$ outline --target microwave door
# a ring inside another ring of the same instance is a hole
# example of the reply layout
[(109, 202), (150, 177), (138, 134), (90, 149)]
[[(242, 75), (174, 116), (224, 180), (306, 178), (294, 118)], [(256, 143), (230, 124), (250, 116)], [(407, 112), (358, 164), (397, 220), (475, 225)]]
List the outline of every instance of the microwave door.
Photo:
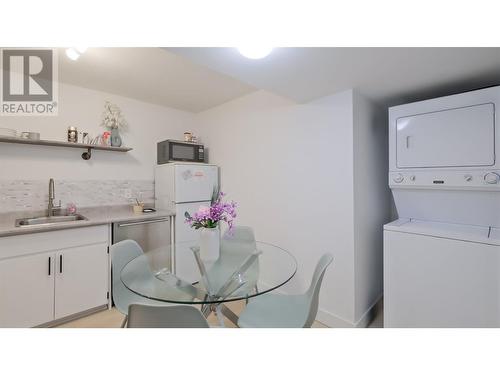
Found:
[(192, 145), (187, 145), (175, 143), (171, 143), (173, 144), (170, 144), (170, 159), (172, 160), (183, 161), (194, 161), (196, 160), (195, 149)]

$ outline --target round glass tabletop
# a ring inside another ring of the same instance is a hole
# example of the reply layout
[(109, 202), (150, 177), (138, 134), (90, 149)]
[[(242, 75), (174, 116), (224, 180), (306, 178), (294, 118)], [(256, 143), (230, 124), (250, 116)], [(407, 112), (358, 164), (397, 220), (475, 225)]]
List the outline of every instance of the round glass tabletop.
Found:
[[(133, 292), (144, 297), (155, 300), (173, 303), (194, 304), (219, 303), (250, 298), (273, 290), (287, 283), (296, 274), (297, 266), (295, 258), (287, 251), (277, 246), (261, 242), (229, 241), (221, 240), (219, 257), (215, 260), (208, 260), (203, 258), (196, 241), (179, 243), (173, 246), (167, 246), (151, 250), (130, 261), (121, 271), (121, 279), (126, 287)], [(171, 272), (171, 263), (175, 256), (176, 272)]]

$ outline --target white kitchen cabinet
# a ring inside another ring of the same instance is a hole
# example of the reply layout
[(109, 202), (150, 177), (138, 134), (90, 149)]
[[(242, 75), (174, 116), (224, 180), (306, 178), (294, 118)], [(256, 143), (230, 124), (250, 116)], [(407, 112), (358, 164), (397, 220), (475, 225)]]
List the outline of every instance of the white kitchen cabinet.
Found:
[(81, 246), (56, 252), (55, 295), (55, 319), (58, 319), (108, 303), (108, 257), (106, 244), (93, 244), (95, 245)]
[(55, 252), (51, 252), (12, 258), (0, 261), (0, 327), (29, 327), (39, 325), (54, 319), (54, 278)]
[(97, 226), (4, 237), (0, 238), (0, 327), (31, 327), (44, 324), (92, 309), (107, 306), (109, 287), (109, 256), (108, 252), (109, 238), (109, 226)]

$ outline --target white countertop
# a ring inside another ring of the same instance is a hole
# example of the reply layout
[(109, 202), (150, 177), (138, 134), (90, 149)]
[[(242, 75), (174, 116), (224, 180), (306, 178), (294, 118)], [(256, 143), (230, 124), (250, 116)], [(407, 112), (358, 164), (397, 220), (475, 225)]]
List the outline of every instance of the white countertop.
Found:
[(16, 219), (40, 216), (44, 216), (47, 212), (39, 211), (23, 211), (0, 214), (0, 237), (32, 233), (43, 232), (81, 227), (139, 220), (144, 220), (164, 217), (175, 216), (175, 211), (161, 210), (151, 213), (143, 213), (135, 214), (131, 206), (127, 205), (125, 206), (115, 206), (91, 207), (78, 209), (77, 213), (84, 216), (89, 220), (82, 220), (70, 222), (56, 223), (49, 225), (37, 225), (21, 227), (16, 227), (15, 224)]

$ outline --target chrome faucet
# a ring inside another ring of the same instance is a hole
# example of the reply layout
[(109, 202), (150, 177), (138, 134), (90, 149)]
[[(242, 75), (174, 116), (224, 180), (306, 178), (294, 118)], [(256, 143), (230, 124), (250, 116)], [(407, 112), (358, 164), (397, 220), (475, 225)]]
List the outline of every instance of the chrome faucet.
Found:
[(48, 215), (49, 217), (53, 216), (54, 212), (54, 210), (61, 207), (61, 201), (59, 201), (59, 205), (57, 206), (54, 205), (55, 195), (54, 180), (50, 177), (49, 184), (49, 190), (48, 209)]

